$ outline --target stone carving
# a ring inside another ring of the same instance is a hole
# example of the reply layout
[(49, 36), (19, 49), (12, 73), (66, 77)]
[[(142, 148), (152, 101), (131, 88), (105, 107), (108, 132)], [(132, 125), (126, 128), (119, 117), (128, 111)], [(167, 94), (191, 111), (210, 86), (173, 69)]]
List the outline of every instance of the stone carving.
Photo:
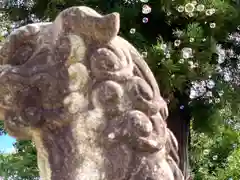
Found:
[(159, 89), (153, 75), (142, 57), (132, 45), (117, 35), (119, 30), (119, 13), (113, 13), (106, 15), (101, 15), (86, 6), (68, 8), (58, 15), (54, 22), (48, 23), (29, 24), (12, 32), (1, 49), (0, 56), (0, 84), (1, 117), (4, 117), (5, 127), (9, 134), (19, 139), (30, 139), (35, 143), (38, 154), (38, 163), (41, 178), (47, 180), (182, 180), (183, 176), (178, 167), (177, 143), (175, 137), (167, 127), (165, 121), (168, 115), (167, 105), (160, 95)]

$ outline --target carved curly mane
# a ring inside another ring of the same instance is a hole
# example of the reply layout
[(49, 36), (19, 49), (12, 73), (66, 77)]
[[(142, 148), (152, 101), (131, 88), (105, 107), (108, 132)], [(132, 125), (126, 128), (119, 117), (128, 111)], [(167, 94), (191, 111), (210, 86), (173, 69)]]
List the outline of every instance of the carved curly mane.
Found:
[[(11, 104), (12, 108), (5, 115), (5, 125), (9, 133), (19, 138), (25, 138), (32, 139), (37, 145), (40, 175), (46, 179), (76, 179), (97, 180), (101, 179), (112, 180), (182, 180), (183, 176), (178, 167), (177, 142), (174, 136), (167, 127), (165, 121), (168, 115), (167, 105), (160, 95), (157, 83), (151, 71), (136, 49), (125, 40), (118, 36), (119, 26), (119, 15), (115, 13), (103, 16), (88, 7), (72, 7), (60, 13), (53, 23), (27, 25), (12, 33), (2, 49), (0, 63), (9, 65), (3, 67), (0, 82), (6, 85), (5, 96), (11, 96), (10, 100), (0, 99), (2, 104), (6, 105)], [(90, 169), (94, 176), (87, 174)]]

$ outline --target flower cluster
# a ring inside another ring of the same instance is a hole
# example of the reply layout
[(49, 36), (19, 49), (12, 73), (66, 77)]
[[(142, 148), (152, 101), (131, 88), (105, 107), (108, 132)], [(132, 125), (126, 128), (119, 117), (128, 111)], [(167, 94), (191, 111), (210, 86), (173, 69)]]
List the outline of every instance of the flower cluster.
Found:
[(206, 10), (205, 5), (201, 4), (197, 4), (196, 0), (195, 2), (194, 0), (193, 2), (185, 4), (186, 5), (181, 5), (177, 6), (177, 11), (180, 12), (185, 12), (189, 17), (193, 17), (194, 15), (194, 13), (198, 12), (205, 13), (206, 16), (210, 16), (214, 14), (217, 11), (213, 8), (207, 9)]

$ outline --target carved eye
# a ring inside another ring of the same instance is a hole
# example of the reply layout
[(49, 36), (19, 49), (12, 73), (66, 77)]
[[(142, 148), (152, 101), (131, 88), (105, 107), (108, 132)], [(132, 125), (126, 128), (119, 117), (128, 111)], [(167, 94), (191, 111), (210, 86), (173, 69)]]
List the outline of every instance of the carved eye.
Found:
[(21, 107), (25, 108), (30, 107), (39, 107), (37, 106), (41, 105), (42, 95), (40, 90), (36, 87), (30, 87), (28, 88), (27, 88), (23, 91), (19, 91), (17, 94), (17, 101)]

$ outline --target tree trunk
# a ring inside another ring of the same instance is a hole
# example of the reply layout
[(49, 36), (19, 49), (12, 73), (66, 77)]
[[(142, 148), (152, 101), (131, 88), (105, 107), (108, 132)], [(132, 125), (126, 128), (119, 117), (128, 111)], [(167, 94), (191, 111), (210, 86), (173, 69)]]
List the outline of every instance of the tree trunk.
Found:
[(178, 108), (180, 109), (169, 110), (169, 116), (167, 120), (167, 123), (169, 128), (174, 134), (178, 142), (179, 149), (178, 151), (180, 162), (179, 161), (179, 166), (182, 171), (185, 178), (186, 179), (188, 178), (189, 174), (189, 168), (188, 149), (190, 133), (190, 120), (191, 118), (188, 110), (186, 109), (182, 109)]

